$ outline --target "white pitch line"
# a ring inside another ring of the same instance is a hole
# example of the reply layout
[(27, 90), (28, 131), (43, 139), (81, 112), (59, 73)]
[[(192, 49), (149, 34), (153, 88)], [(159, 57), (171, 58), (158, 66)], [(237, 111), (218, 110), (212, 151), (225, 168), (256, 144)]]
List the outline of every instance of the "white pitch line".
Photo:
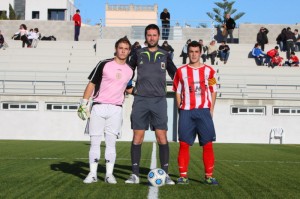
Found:
[[(157, 164), (156, 157), (156, 144), (157, 143), (153, 142), (153, 147), (152, 151), (151, 160), (150, 169), (152, 169), (156, 168)], [(158, 187), (150, 186), (149, 187), (148, 199), (157, 199), (158, 197)]]
[[(80, 160), (86, 160), (89, 158), (69, 158), (61, 157), (63, 158), (53, 157), (25, 157), (27, 158), (19, 157), (0, 157), (0, 160), (73, 160), (71, 159)], [(214, 160), (217, 162), (223, 162), (242, 163), (266, 163), (289, 164), (300, 164), (300, 161), (279, 161), (281, 160), (275, 161), (272, 160), (268, 161), (250, 160), (229, 160), (223, 159), (225, 160)], [(117, 161), (127, 161), (132, 159), (126, 158), (117, 158)], [(153, 168), (156, 168), (156, 157), (155, 160), (155, 167)], [(140, 159), (143, 160), (151, 160), (149, 159)], [(196, 161), (203, 161), (201, 160), (193, 160)], [(156, 147), (155, 150), (156, 152)], [(178, 160), (173, 160), (176, 161)]]

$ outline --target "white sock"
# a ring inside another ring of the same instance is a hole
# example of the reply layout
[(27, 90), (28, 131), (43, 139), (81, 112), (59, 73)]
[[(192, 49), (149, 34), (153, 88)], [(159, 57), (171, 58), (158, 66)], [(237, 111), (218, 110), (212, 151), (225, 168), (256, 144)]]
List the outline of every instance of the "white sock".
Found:
[(97, 174), (98, 163), (90, 163), (90, 172), (94, 174)]
[(115, 135), (107, 134), (105, 136), (106, 147), (105, 151), (106, 169), (106, 174), (112, 174), (113, 172), (115, 162), (116, 158), (116, 137)]
[(114, 168), (114, 164), (110, 163), (106, 163), (106, 175), (109, 175), (113, 173)]

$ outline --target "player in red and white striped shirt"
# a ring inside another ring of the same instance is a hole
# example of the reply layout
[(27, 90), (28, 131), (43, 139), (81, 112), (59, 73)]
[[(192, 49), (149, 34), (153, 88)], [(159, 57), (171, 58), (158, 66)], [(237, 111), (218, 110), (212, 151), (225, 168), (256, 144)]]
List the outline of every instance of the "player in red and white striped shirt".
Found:
[(173, 89), (176, 93), (177, 105), (179, 109), (179, 125), (178, 129), (180, 146), (178, 157), (178, 163), (180, 175), (178, 179), (178, 184), (185, 184), (189, 183), (188, 177), (187, 175), (190, 155), (189, 154), (189, 147), (193, 145), (197, 134), (198, 136), (200, 146), (203, 146), (203, 160), (205, 171), (205, 178), (204, 183), (211, 185), (218, 185), (217, 179), (213, 178), (214, 159), (214, 155), (212, 143), (216, 138), (213, 120), (212, 119), (214, 107), (216, 99), (216, 94), (217, 84), (215, 76), (215, 69), (200, 62), (201, 54), (201, 46), (198, 42), (194, 41), (188, 45), (188, 54), (190, 63), (179, 68), (178, 68), (174, 78)]

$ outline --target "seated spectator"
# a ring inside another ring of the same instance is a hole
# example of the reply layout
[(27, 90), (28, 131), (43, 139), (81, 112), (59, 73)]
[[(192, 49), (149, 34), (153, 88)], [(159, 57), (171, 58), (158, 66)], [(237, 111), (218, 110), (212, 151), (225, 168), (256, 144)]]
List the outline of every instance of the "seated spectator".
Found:
[(275, 46), (275, 48), (268, 51), (266, 57), (264, 64), (265, 63), (268, 67), (270, 64), (270, 60), (271, 62), (272, 58), (276, 56), (276, 54), (278, 54), (279, 47), (277, 46)]
[(30, 42), (32, 47), (33, 46), (35, 48), (37, 47), (38, 39), (39, 41), (39, 36), (40, 36), (38, 28), (34, 28), (34, 30), (28, 35), (28, 39)]
[(173, 56), (174, 50), (171, 45), (169, 45), (167, 41), (164, 41), (162, 46), (160, 47), (163, 49), (168, 52), (171, 59), (173, 60)]
[(284, 63), (286, 64), (284, 65), (293, 66), (299, 66), (299, 58), (296, 56), (294, 51), (292, 51), (290, 57), (290, 59)]
[(266, 54), (261, 50), (261, 48), (260, 44), (256, 43), (253, 49), (252, 50), (252, 55), (255, 59), (256, 65), (259, 66), (263, 65), (264, 61), (263, 63)]
[(280, 57), (278, 52), (271, 60), (270, 65), (269, 63), (269, 67), (275, 68), (273, 67), (277, 66), (282, 66), (283, 57)]
[(20, 37), (22, 42), (22, 46), (24, 49), (26, 43), (27, 45), (28, 46), (26, 47), (31, 48), (31, 45), (28, 39), (27, 34), (28, 36), (27, 26), (25, 24), (21, 24), (19, 30)]
[(226, 64), (230, 53), (230, 49), (228, 45), (227, 45), (225, 41), (222, 41), (220, 47), (219, 45), (220, 60), (225, 62), (223, 63)]
[(207, 46), (205, 46), (202, 39), (200, 39), (199, 42), (202, 47), (201, 56), (201, 57), (203, 61), (203, 63), (205, 63), (207, 59), (207, 48), (208, 50)]
[(218, 51), (216, 44), (215, 46), (216, 41), (214, 40), (212, 40), (209, 45), (208, 47), (207, 54), (207, 58), (211, 60), (211, 65), (214, 65), (215, 63), (215, 59), (217, 55)]
[(5, 43), (4, 37), (1, 32), (1, 29), (0, 32), (0, 50), (3, 46), (4, 48), (4, 41)]

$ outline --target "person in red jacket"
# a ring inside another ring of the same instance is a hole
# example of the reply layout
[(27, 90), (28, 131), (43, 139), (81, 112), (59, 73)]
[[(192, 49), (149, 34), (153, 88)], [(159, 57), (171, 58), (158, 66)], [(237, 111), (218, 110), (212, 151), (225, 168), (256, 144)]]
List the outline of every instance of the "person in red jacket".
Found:
[(299, 58), (296, 56), (294, 51), (292, 51), (290, 57), (290, 59), (284, 63), (286, 64), (284, 65), (293, 66), (299, 66)]
[(277, 53), (271, 60), (270, 65), (273, 69), (275, 66), (282, 66), (282, 64), (283, 58), (279, 56), (279, 53)]
[(78, 8), (76, 11), (76, 14), (73, 15), (73, 20), (75, 24), (75, 34), (74, 39), (75, 41), (79, 41), (78, 37), (79, 37), (81, 25), (81, 20), (80, 11)]
[(267, 54), (265, 61), (265, 64), (269, 66), (270, 66), (271, 61), (276, 55), (276, 54), (280, 53), (278, 52), (279, 48), (278, 46), (275, 46), (275, 48), (268, 51)]

